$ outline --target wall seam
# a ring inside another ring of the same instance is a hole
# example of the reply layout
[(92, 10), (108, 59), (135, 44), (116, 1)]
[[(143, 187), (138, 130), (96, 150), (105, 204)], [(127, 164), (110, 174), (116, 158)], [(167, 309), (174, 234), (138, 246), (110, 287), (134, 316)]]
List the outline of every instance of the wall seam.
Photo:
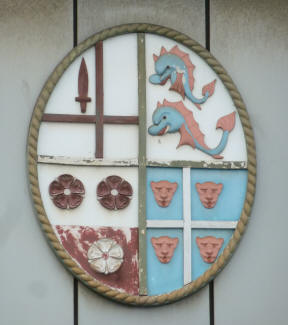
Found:
[[(210, 0), (205, 0), (205, 46), (208, 51), (210, 51)], [(210, 325), (215, 325), (214, 303), (214, 280), (212, 280), (209, 284), (209, 311), (210, 321)]]
[[(73, 284), (73, 325), (78, 325), (78, 281), (76, 277), (74, 277)], [(78, 44), (78, 0), (73, 0), (73, 47), (76, 47)]]

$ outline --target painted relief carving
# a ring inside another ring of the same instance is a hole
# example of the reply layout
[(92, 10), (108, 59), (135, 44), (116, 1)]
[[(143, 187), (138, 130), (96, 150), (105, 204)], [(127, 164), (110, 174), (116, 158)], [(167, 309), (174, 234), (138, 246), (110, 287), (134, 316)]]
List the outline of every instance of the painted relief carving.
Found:
[(155, 237), (151, 237), (151, 242), (155, 251), (155, 253), (158, 259), (161, 263), (166, 264), (170, 262), (174, 254), (174, 252), (178, 244), (179, 240), (178, 238), (173, 238), (166, 236), (162, 236), (157, 238)]
[(168, 207), (172, 200), (175, 192), (176, 192), (178, 185), (176, 182), (173, 183), (168, 181), (163, 180), (165, 181), (151, 182), (150, 184), (156, 201), (159, 206), (164, 208)]
[(93, 270), (100, 273), (109, 274), (116, 272), (121, 266), (123, 262), (124, 253), (122, 247), (114, 240), (109, 238), (105, 238), (94, 242), (90, 247), (87, 254), (89, 264)]
[(214, 148), (209, 148), (204, 141), (204, 135), (201, 131), (198, 124), (194, 118), (193, 113), (186, 108), (182, 102), (171, 102), (164, 100), (163, 104), (158, 103), (156, 109), (153, 114), (152, 121), (153, 119), (153, 125), (149, 127), (148, 131), (151, 136), (162, 136), (168, 133), (172, 133), (179, 132), (181, 136), (180, 141), (177, 148), (183, 145), (187, 145), (197, 149), (217, 159), (221, 159), (224, 157), (219, 154), (225, 149), (225, 147), (228, 141), (229, 134), (233, 129), (235, 125), (235, 112), (231, 113), (220, 118), (216, 125), (216, 129), (221, 128), (223, 131), (222, 137), (218, 145)]
[(75, 97), (75, 101), (79, 102), (80, 104), (82, 114), (86, 112), (86, 108), (87, 102), (91, 102), (91, 98), (89, 97), (88, 96), (88, 72), (86, 64), (84, 57), (83, 56), (81, 63), (79, 71), (78, 80), (78, 92), (79, 96), (77, 97)]
[(196, 238), (196, 242), (199, 249), (200, 250), (200, 254), (204, 262), (209, 264), (213, 263), (216, 259), (219, 252), (223, 244), (224, 240), (223, 238), (218, 238), (211, 236), (207, 236), (202, 238), (198, 237)]
[(85, 191), (83, 183), (78, 179), (74, 178), (72, 175), (66, 174), (61, 175), (49, 185), (49, 193), (51, 198), (53, 202), (58, 208), (65, 209), (72, 209), (76, 208), (81, 204), (84, 197)]
[(161, 49), (160, 55), (158, 56), (154, 54), (153, 57), (155, 64), (155, 72), (157, 73), (150, 76), (149, 81), (154, 84), (163, 85), (170, 79), (171, 83), (171, 87), (169, 89), (177, 92), (181, 95), (183, 99), (186, 97), (201, 111), (201, 104), (205, 103), (209, 97), (213, 95), (215, 88), (216, 79), (203, 87), (202, 90), (202, 97), (200, 98), (195, 97), (192, 92), (194, 87), (194, 79), (193, 72), (195, 67), (190, 60), (189, 55), (179, 49), (177, 45), (168, 52), (163, 46)]
[[(93, 36), (70, 52), (51, 74), (37, 100), (30, 125), (28, 141), (28, 170), (33, 199), (42, 228), (55, 249), (71, 272), (90, 288), (112, 300), (135, 306), (160, 305), (173, 302), (202, 288), (222, 269), (240, 238), (237, 234), (239, 222), (246, 225), (249, 211), (253, 202), (256, 168), (253, 134), (245, 108), (237, 89), (216, 60), (201, 46), (181, 33), (155, 25), (133, 23), (128, 25), (112, 27)], [(121, 75), (121, 82), (114, 78)]]
[(133, 190), (131, 184), (125, 180), (120, 177), (115, 175), (111, 175), (104, 180), (99, 183), (97, 187), (97, 194), (98, 200), (102, 206), (110, 210), (116, 210), (125, 208), (129, 205), (131, 197), (133, 194)]
[(213, 182), (206, 182), (202, 183), (196, 183), (196, 188), (201, 202), (205, 208), (210, 209), (214, 208), (217, 202), (218, 198), (221, 193), (223, 188), (223, 184), (219, 183), (220, 184), (217, 184)]
[[(54, 228), (57, 235), (60, 240), (61, 244), (68, 253), (77, 263), (80, 268), (84, 270), (86, 275), (90, 276), (97, 281), (112, 288), (116, 288), (120, 291), (135, 295), (139, 295), (139, 269), (138, 258), (139, 254), (138, 245), (138, 228), (124, 228), (115, 226), (111, 227), (101, 226), (103, 227), (93, 227), (81, 225), (56, 225)], [(124, 253), (123, 263), (120, 268), (115, 273), (108, 275), (104, 273), (100, 273), (94, 270), (89, 263), (88, 256), (88, 251), (94, 242), (105, 238), (109, 238), (114, 240), (119, 245), (120, 245)]]

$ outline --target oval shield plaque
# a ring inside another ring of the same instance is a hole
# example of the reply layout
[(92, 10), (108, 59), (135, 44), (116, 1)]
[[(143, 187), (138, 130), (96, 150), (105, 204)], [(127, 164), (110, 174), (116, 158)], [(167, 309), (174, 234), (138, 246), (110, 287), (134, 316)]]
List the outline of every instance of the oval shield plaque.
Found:
[(112, 28), (92, 36), (70, 52), (56, 68), (47, 81), (37, 101), (31, 121), (28, 143), (29, 174), (33, 199), (43, 229), (54, 250), (67, 268), (81, 281), (93, 290), (116, 301), (133, 305), (158, 305), (173, 302), (196, 291), (210, 281), (224, 267), (234, 250), (248, 221), (255, 190), (256, 163), (253, 135), (245, 107), (235, 86), (220, 64), (199, 44), (182, 34), (167, 28), (145, 24), (132, 24)]

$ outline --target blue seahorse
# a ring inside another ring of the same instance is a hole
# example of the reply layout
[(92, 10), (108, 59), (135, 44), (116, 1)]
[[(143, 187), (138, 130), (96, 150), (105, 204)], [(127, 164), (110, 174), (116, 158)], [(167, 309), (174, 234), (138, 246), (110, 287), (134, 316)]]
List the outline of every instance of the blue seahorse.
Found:
[(163, 47), (161, 49), (160, 56), (153, 55), (155, 63), (155, 70), (156, 74), (154, 74), (149, 77), (149, 81), (154, 84), (164, 85), (169, 78), (171, 81), (171, 85), (170, 90), (173, 90), (177, 92), (181, 95), (183, 99), (186, 97), (190, 99), (196, 106), (198, 109), (202, 109), (200, 105), (206, 102), (209, 97), (213, 95), (215, 87), (216, 79), (203, 87), (202, 90), (202, 98), (198, 98), (193, 95), (192, 91), (194, 87), (194, 82), (193, 71), (195, 67), (191, 62), (187, 53), (181, 51), (176, 44), (169, 52)]
[(172, 103), (164, 100), (163, 104), (158, 103), (157, 107), (153, 114), (152, 121), (153, 119), (153, 125), (149, 127), (148, 131), (150, 135), (156, 135), (161, 136), (167, 133), (172, 133), (179, 132), (181, 136), (180, 141), (177, 148), (182, 145), (188, 145), (201, 151), (217, 159), (223, 158), (220, 154), (224, 149), (228, 140), (229, 134), (233, 129), (235, 125), (235, 112), (229, 114), (220, 118), (217, 123), (216, 128), (221, 128), (223, 131), (222, 137), (218, 145), (212, 149), (207, 146), (204, 140), (204, 135), (201, 131), (198, 124), (194, 118), (193, 113), (186, 108), (182, 102), (178, 102)]

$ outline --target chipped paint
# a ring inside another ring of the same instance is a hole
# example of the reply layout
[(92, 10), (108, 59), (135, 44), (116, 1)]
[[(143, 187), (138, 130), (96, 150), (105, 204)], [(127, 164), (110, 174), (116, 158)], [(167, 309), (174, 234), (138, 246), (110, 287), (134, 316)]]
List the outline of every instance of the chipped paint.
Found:
[(138, 159), (118, 160), (112, 160), (92, 158), (74, 158), (61, 156), (57, 156), (39, 155), (38, 158), (37, 162), (47, 164), (68, 165), (83, 166), (116, 167), (126, 166), (131, 167), (137, 167), (138, 165)]
[(139, 165), (138, 172), (138, 202), (139, 200), (138, 210), (139, 243), (139, 250), (140, 254), (139, 261), (139, 267), (145, 271), (139, 273), (139, 295), (147, 295), (147, 290), (146, 285), (147, 281), (146, 276), (146, 240), (145, 236), (146, 222), (146, 137), (147, 133), (146, 116), (146, 74), (145, 51), (145, 35), (140, 32), (137, 36), (137, 47), (138, 69), (138, 108), (139, 122), (138, 137), (139, 141), (138, 146), (139, 146), (138, 161)]
[[(138, 167), (138, 159), (118, 160), (113, 160), (89, 158), (73, 158), (60, 156), (39, 155), (37, 162), (45, 164), (72, 165), (79, 166), (120, 167)], [(184, 168), (182, 167), (213, 169), (247, 169), (248, 167), (247, 161), (210, 161), (212, 160), (204, 161), (199, 161), (177, 160), (168, 161), (156, 160), (147, 160), (147, 166), (152, 167), (177, 167)]]
[[(100, 227), (74, 226), (56, 225), (54, 228), (56, 233), (62, 244), (74, 261), (78, 263), (80, 267), (95, 279), (112, 288), (134, 295), (139, 295), (138, 260), (138, 228), (122, 228)], [(91, 268), (88, 261), (87, 253), (90, 246), (96, 241), (103, 238), (112, 238), (123, 248), (124, 254), (124, 261), (120, 268), (114, 273), (105, 275), (105, 274), (98, 273)]]
[(147, 166), (154, 167), (179, 167), (181, 168), (186, 167), (195, 168), (216, 169), (247, 169), (247, 161), (193, 161), (182, 160), (168, 161), (162, 161), (158, 160), (156, 161), (152, 160), (148, 160), (147, 162)]

